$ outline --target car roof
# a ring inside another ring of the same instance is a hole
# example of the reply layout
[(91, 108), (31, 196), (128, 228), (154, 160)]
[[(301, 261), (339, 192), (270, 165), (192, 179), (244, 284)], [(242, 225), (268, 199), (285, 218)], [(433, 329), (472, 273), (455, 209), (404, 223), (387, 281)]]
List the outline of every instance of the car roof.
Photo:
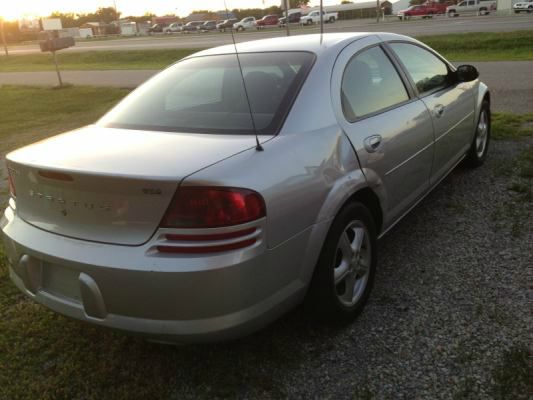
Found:
[[(237, 43), (237, 50), (239, 53), (260, 52), (287, 51), (306, 51), (315, 53), (318, 56), (325, 54), (337, 53), (350, 43), (356, 40), (371, 36), (379, 36), (386, 33), (372, 32), (346, 32), (342, 33), (311, 34), (273, 38)], [(235, 53), (235, 48), (233, 44), (226, 45), (203, 50), (188, 57), (227, 54), (231, 54)], [(406, 36), (393, 34), (395, 38), (413, 41), (413, 39)], [(390, 37), (390, 33), (385, 34)]]

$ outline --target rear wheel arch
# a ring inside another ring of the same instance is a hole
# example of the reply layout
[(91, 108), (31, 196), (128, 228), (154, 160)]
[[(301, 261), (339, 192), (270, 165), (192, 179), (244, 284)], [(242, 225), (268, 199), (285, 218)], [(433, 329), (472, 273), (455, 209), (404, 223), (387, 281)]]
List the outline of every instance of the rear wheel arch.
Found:
[(483, 100), (482, 98), (482, 102), (484, 101), (488, 101), (490, 107), (491, 103), (491, 98), (490, 93), (487, 89), (487, 91), (484, 95)]
[(367, 208), (372, 218), (378, 237), (382, 230), (383, 224), (383, 210), (381, 201), (377, 194), (370, 187), (366, 186), (357, 189), (344, 200), (336, 209), (335, 213), (330, 215), (330, 222), (327, 224), (317, 224), (310, 236), (306, 253), (306, 259), (303, 264), (304, 268), (301, 272), (300, 277), (303, 282), (310, 282), (315, 270), (319, 256), (324, 245), (335, 218), (346, 208), (351, 204), (358, 203)]
[(364, 205), (370, 212), (373, 218), (378, 234), (381, 232), (383, 224), (383, 211), (381, 203), (379, 198), (373, 190), (369, 187), (366, 187), (359, 190), (352, 194), (341, 208), (342, 209), (348, 204), (354, 202), (358, 202)]

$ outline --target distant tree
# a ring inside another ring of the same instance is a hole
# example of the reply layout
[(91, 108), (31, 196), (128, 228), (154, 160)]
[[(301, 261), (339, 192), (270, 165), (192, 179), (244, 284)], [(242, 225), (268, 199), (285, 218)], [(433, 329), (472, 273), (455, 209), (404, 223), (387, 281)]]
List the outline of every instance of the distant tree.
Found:
[(261, 18), (266, 15), (274, 14), (280, 16), (282, 15), (282, 9), (277, 6), (273, 6), (263, 9), (259, 8), (241, 9), (234, 9), (230, 11), (235, 14), (236, 18), (240, 19), (244, 18), (248, 16), (253, 16), (257, 18)]
[(4, 30), (7, 43), (12, 42), (17, 42), (23, 40), (22, 36), (24, 35), (20, 32), (18, 21), (5, 21), (4, 24)]
[(94, 14), (95, 17), (98, 22), (111, 23), (111, 22), (119, 19), (121, 13), (116, 11), (115, 8), (111, 7), (101, 7), (97, 9), (97, 10)]
[(341, 3), (342, 4), (353, 4), (353, 2), (348, 0), (342, 0)]
[(151, 21), (155, 16), (156, 18), (156, 14), (150, 12), (146, 12), (143, 16), (129, 16), (124, 18), (128, 20), (137, 23)]
[(78, 27), (79, 25), (78, 20), (79, 16), (74, 13), (62, 13), (57, 11), (52, 13), (49, 17), (50, 18), (59, 18), (61, 21), (63, 28)]
[(288, 1), (290, 9), (291, 8), (298, 8), (302, 5), (309, 5), (307, 4), (311, 1), (309, 0), (290, 0)]

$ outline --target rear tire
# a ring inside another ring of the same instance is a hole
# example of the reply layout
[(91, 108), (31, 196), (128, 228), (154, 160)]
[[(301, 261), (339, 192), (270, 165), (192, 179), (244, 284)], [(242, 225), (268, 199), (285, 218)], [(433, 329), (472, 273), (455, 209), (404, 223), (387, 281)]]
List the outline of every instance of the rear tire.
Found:
[(480, 113), (476, 127), (476, 132), (472, 143), (465, 160), (467, 165), (474, 168), (482, 165), (486, 158), (489, 146), (490, 138), (491, 122), (490, 103), (485, 99), (482, 103)]
[(369, 210), (362, 204), (358, 202), (354, 202), (345, 206), (334, 219), (322, 248), (308, 292), (305, 305), (308, 312), (312, 318), (335, 323), (347, 323), (352, 321), (362, 310), (370, 294), (374, 279), (377, 260), (377, 235), (375, 223)]

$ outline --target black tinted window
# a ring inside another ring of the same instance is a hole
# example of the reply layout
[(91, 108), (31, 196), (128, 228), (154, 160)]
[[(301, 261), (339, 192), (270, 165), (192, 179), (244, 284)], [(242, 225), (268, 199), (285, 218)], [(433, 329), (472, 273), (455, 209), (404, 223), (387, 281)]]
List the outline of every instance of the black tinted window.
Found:
[[(185, 132), (247, 134), (254, 133), (252, 121), (237, 58), (234, 54), (192, 58), (184, 60), (164, 71), (132, 93), (98, 122), (105, 126), (121, 128)], [(280, 53), (248, 53), (239, 55), (253, 116), (253, 120), (259, 134), (275, 134), (279, 128), (312, 64), (314, 57), (310, 52)]]
[(341, 90), (343, 112), (346, 118), (351, 121), (357, 118), (389, 107), (409, 99), (406, 89), (396, 70), (389, 59), (380, 47), (374, 47), (360, 53), (351, 59), (344, 72)]
[(408, 72), (415, 84), (420, 94), (425, 94), (448, 86), (449, 78), (449, 72), (446, 64), (432, 53), (418, 46), (405, 43), (391, 43), (390, 45), (405, 66)]

